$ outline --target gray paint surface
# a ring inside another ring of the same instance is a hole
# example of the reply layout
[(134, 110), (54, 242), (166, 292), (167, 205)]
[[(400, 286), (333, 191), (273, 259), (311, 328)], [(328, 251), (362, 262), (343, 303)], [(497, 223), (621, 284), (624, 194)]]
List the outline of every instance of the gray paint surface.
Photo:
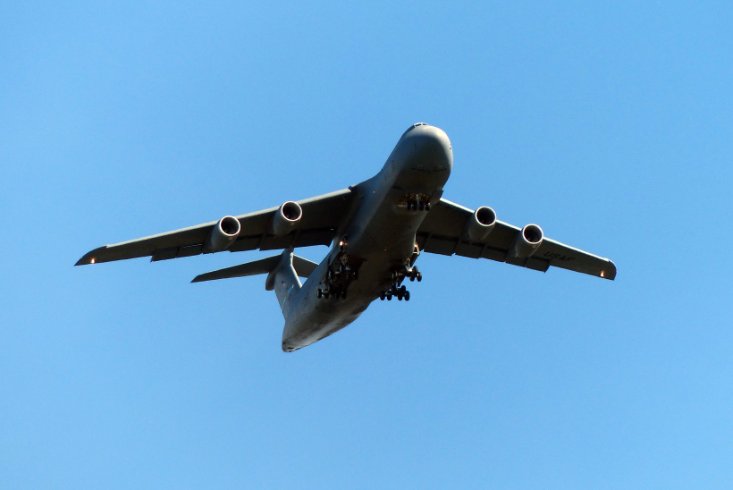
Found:
[[(350, 188), (260, 211), (135, 240), (100, 247), (85, 254), (75, 265), (83, 265), (146, 256), (155, 261), (227, 250), (231, 251), (284, 249), (281, 255), (196, 276), (195, 282), (267, 273), (266, 288), (275, 291), (285, 319), (282, 340), (283, 351), (293, 351), (311, 344), (350, 324), (377, 298), (410, 300), (404, 282), (422, 278), (414, 264), (421, 252), (491, 259), (542, 271), (554, 266), (609, 279), (615, 279), (617, 269), (611, 261), (545, 237), (537, 224), (520, 228), (497, 220), (491, 208), (470, 209), (441, 198), (453, 166), (452, 146), (448, 137), (440, 128), (417, 122), (404, 132), (379, 174)], [(319, 244), (331, 245), (328, 255), (317, 265), (293, 254), (294, 248)], [(308, 277), (302, 284), (298, 276)]]

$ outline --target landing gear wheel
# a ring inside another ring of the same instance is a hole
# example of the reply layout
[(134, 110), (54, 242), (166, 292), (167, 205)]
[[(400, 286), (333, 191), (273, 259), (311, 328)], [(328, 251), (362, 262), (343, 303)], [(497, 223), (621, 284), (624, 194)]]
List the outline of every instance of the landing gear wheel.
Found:
[(417, 281), (420, 282), (422, 281), (422, 274), (419, 272), (417, 272), (416, 277)]
[(404, 299), (405, 301), (409, 301), (410, 299), (410, 292), (408, 291), (407, 290), (404, 294)]
[(319, 299), (323, 297), (323, 293), (322, 289), (319, 288), (317, 291), (317, 296)]
[(392, 293), (387, 293), (386, 296), (387, 300), (390, 301), (392, 300)]

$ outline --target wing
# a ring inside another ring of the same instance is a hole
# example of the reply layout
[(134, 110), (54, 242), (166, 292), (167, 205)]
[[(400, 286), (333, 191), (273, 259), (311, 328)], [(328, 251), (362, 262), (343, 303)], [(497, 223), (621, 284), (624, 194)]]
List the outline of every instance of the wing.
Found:
[(468, 224), (473, 218), (474, 211), (442, 198), (428, 214), (417, 234), (418, 245), (423, 251), (448, 255), (454, 254), (474, 258), (486, 258), (509, 263), (545, 272), (550, 266), (554, 266), (603, 278), (613, 280), (616, 275), (616, 267), (612, 261), (544, 237), (539, 246), (527, 257), (518, 256), (512, 252), (522, 232), (520, 228), (497, 220), (492, 230), (483, 238), (471, 239), (466, 232)]
[[(241, 231), (234, 242), (226, 250), (233, 251), (282, 249), (318, 245), (329, 245), (350, 210), (352, 199), (352, 189), (345, 189), (296, 202), (302, 207), (302, 218), (295, 223), (290, 232), (282, 236), (275, 236), (272, 232), (272, 223), (278, 207), (271, 208), (235, 217), (241, 225)], [(197, 255), (205, 252), (205, 245), (218, 221), (213, 221), (199, 225), (129, 241), (104, 246), (93, 250), (84, 255), (75, 265), (83, 265), (148, 256), (154, 261)]]

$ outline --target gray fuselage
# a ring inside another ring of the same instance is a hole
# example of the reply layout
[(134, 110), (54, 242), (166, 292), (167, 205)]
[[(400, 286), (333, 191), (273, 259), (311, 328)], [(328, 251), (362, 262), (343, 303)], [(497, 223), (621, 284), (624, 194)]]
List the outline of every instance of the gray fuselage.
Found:
[[(394, 284), (394, 274), (411, 266), (415, 258), (415, 243), (416, 233), (426, 214), (425, 207), (438, 202), (452, 170), (453, 160), (450, 140), (441, 129), (425, 124), (415, 124), (403, 134), (381, 171), (374, 177), (353, 187), (355, 194), (350, 214), (328, 254), (302, 286), (291, 288), (283, 304), (285, 323), (282, 340), (283, 351), (292, 351), (309, 345), (352, 323), (373, 301)], [(347, 263), (353, 275), (339, 285), (338, 294), (333, 291), (333, 270), (341, 262)]]

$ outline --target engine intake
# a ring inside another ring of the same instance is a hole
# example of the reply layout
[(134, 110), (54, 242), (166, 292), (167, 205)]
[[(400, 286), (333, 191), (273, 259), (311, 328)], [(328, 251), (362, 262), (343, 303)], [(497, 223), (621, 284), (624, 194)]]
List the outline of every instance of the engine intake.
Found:
[(204, 246), (204, 253), (218, 252), (225, 250), (231, 246), (241, 232), (241, 225), (238, 219), (232, 216), (223, 216), (214, 226)]
[(496, 214), (492, 208), (486, 206), (482, 206), (477, 208), (471, 217), (467, 222), (463, 233), (465, 238), (472, 242), (479, 242), (484, 240), (493, 230), (496, 223)]
[(519, 235), (518, 235), (509, 251), (507, 258), (510, 259), (526, 259), (532, 256), (542, 243), (544, 236), (543, 231), (537, 224), (528, 224), (523, 227)]
[(289, 233), (293, 228), (297, 222), (301, 219), (303, 214), (301, 206), (297, 202), (291, 201), (287, 201), (281, 205), (275, 213), (271, 225), (271, 231), (276, 237), (281, 237)]

